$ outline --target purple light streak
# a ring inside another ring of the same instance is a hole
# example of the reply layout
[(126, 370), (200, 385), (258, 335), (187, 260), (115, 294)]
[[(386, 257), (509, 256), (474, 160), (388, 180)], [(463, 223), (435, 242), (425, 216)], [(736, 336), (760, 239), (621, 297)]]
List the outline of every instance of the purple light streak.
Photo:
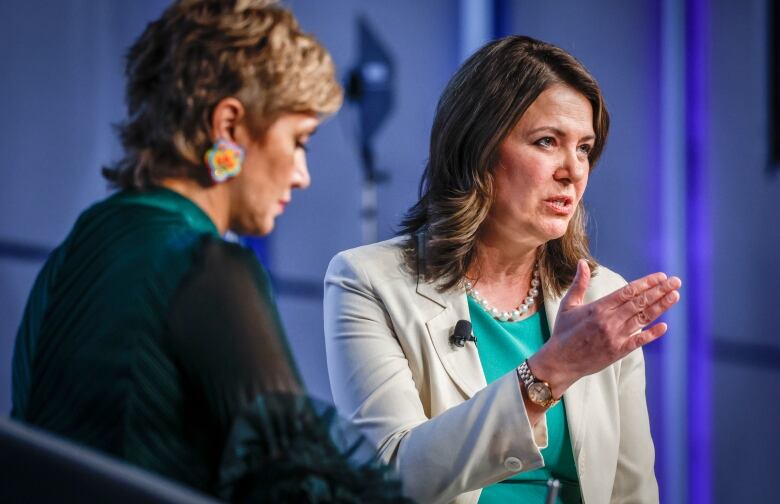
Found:
[(712, 303), (710, 298), (711, 288), (711, 233), (709, 215), (707, 142), (708, 138), (708, 88), (709, 70), (707, 62), (709, 43), (709, 6), (707, 0), (686, 0), (686, 87), (685, 91), (686, 129), (686, 183), (687, 187), (686, 212), (687, 249), (686, 262), (687, 275), (685, 293), (688, 300), (688, 322), (689, 334), (687, 360), (688, 366), (688, 473), (688, 502), (708, 504), (712, 502), (711, 465), (712, 409), (711, 404), (711, 327)]

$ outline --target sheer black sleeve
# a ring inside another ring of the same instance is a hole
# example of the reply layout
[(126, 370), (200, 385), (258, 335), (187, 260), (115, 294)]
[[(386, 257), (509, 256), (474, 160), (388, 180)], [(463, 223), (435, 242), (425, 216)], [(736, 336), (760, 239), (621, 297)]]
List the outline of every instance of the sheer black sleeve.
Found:
[(301, 381), (292, 360), (270, 291), (266, 274), (251, 252), (239, 246), (209, 237), (203, 240), (190, 271), (182, 281), (170, 304), (168, 321), (172, 347), (188, 380), (203, 394), (210, 410), (222, 428), (230, 424), (237, 413), (259, 395), (271, 392), (303, 393)]
[(333, 502), (354, 503), (407, 502), (399, 497), (400, 487), (377, 462), (372, 448), (351, 427), (340, 421), (332, 408), (312, 401), (307, 397), (289, 351), (266, 275), (252, 253), (241, 247), (208, 237), (203, 241), (191, 272), (184, 278), (171, 303), (168, 320), (172, 348), (197, 401), (203, 401), (214, 424), (214, 435), (220, 439), (221, 455), (215, 478), (215, 492), (224, 499), (243, 502)]

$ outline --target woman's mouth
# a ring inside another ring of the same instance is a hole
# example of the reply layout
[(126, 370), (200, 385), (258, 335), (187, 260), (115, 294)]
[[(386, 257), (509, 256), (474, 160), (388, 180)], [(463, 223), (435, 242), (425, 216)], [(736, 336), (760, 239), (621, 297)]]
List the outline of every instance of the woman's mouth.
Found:
[(544, 200), (545, 207), (556, 215), (567, 216), (571, 214), (573, 209), (573, 199), (567, 196), (556, 196)]

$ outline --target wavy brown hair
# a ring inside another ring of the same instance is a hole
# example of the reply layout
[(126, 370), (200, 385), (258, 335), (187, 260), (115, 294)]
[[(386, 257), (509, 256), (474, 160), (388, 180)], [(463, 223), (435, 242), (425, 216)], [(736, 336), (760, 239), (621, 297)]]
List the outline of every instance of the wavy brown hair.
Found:
[[(543, 91), (556, 84), (565, 84), (577, 90), (587, 98), (593, 110), (594, 145), (588, 156), (591, 171), (603, 151), (609, 128), (609, 117), (601, 91), (595, 80), (579, 61), (559, 47), (524, 36), (510, 36), (488, 43), (468, 59), (449, 82), (438, 104), (431, 134), (429, 159), (421, 180), (419, 201), (408, 210), (399, 233), (410, 235), (405, 252), (408, 267), (419, 272), (427, 280), (437, 280), (440, 288), (445, 291), (459, 285), (476, 258), (480, 230), (487, 217), (494, 200), (494, 170), (498, 161), (500, 145), (528, 108)], [(572, 283), (578, 259), (585, 258), (593, 271), (597, 264), (590, 254), (585, 227), (586, 214), (581, 200), (564, 236), (546, 243), (539, 251), (540, 273), (544, 290), (558, 296)]]
[(173, 177), (191, 177), (205, 185), (210, 183), (203, 165), (203, 156), (211, 144), (211, 115), (218, 102), (227, 97), (236, 97), (247, 109), (247, 124), (252, 135), (261, 135), (274, 120), (285, 112), (302, 112), (323, 115), (334, 113), (341, 106), (342, 90), (336, 78), (331, 55), (312, 36), (301, 31), (292, 13), (272, 0), (180, 0), (173, 3), (158, 20), (150, 23), (128, 52), (126, 68), (126, 97), (128, 117), (118, 128), (125, 155), (120, 161), (102, 170), (104, 175), (115, 187), (143, 189), (159, 184), (162, 179)]

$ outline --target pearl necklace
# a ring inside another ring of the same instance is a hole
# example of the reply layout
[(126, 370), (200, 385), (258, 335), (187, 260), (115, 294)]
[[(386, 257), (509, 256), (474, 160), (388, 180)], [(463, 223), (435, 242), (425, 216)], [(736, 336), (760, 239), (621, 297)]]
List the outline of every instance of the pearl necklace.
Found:
[(508, 311), (501, 312), (496, 308), (491, 306), (490, 303), (475, 290), (471, 281), (466, 280), (465, 285), (466, 293), (471, 297), (488, 313), (495, 319), (502, 321), (517, 321), (527, 312), (534, 303), (534, 301), (539, 292), (538, 288), (540, 284), (538, 262), (534, 267), (531, 285), (527, 296), (521, 304), (515, 309), (510, 312)]

